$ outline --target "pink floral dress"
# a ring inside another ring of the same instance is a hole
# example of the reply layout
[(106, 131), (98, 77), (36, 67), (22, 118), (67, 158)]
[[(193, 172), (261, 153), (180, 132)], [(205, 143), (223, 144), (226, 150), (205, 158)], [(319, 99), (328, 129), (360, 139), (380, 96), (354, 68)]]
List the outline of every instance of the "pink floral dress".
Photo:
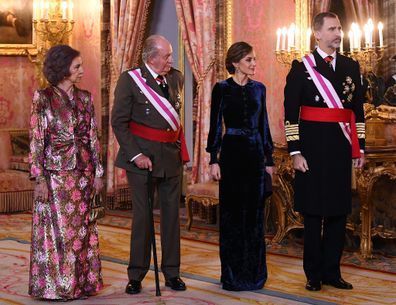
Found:
[(29, 284), (29, 294), (35, 298), (54, 299), (76, 299), (97, 293), (103, 287), (99, 250), (97, 224), (89, 222), (90, 199), (93, 192), (93, 182), (95, 177), (100, 177), (104, 174), (100, 159), (100, 150), (95, 119), (95, 114), (91, 94), (86, 91), (74, 87), (74, 96), (71, 101), (64, 92), (55, 87), (49, 87), (43, 90), (39, 90), (34, 93), (30, 126), (30, 153), (29, 158), (31, 169), (31, 176), (45, 178), (48, 186), (49, 198), (47, 202), (35, 201), (33, 211), (31, 253)]

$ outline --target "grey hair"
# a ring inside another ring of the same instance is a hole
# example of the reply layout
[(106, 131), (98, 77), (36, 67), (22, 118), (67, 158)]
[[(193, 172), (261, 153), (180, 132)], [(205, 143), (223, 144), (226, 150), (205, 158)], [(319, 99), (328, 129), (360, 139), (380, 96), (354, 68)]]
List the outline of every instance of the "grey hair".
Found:
[(150, 35), (145, 41), (143, 46), (142, 55), (142, 61), (146, 63), (148, 59), (149, 59), (157, 55), (158, 51), (158, 41), (161, 40), (166, 40), (163, 36), (155, 34), (154, 35)]

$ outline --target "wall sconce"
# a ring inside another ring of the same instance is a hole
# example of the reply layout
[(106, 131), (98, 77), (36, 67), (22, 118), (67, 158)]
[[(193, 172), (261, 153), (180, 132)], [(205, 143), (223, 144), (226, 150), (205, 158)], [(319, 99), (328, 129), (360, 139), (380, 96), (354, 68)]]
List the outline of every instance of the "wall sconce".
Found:
[[(341, 30), (341, 42), (339, 52), (344, 55), (352, 58), (358, 61), (360, 65), (364, 68), (366, 72), (373, 71), (379, 62), (383, 57), (385, 48), (383, 38), (383, 23), (379, 22), (377, 27), (378, 31), (378, 46), (375, 46), (374, 39), (374, 25), (372, 20), (370, 18), (363, 28), (363, 33), (357, 23), (352, 23), (351, 28), (348, 34), (349, 42), (349, 52), (344, 52), (344, 34)], [(278, 28), (276, 33), (277, 37), (275, 53), (277, 61), (286, 66), (290, 66), (294, 59), (300, 59), (305, 55), (311, 52), (311, 43), (312, 33), (310, 28), (305, 29), (298, 29), (293, 23), (288, 27)], [(364, 45), (362, 48), (362, 40), (364, 38)]]
[(44, 88), (47, 84), (47, 83), (42, 73), (43, 61), (48, 50), (53, 46), (64, 43), (67, 44), (69, 36), (72, 32), (74, 24), (73, 15), (73, 11), (74, 5), (72, 0), (33, 0), (33, 30), (37, 40), (37, 53), (32, 53), (27, 50), (28, 57), (36, 66), (36, 73), (40, 88)]

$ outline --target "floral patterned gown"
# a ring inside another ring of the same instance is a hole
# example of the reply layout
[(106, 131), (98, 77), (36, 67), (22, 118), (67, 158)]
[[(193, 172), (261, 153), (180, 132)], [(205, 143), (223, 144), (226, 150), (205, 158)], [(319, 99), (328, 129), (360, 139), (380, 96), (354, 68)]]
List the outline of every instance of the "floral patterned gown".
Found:
[(74, 97), (70, 101), (66, 93), (56, 87), (49, 87), (43, 90), (36, 91), (33, 98), (30, 135), (31, 139), (30, 148), (31, 177), (36, 178), (45, 178), (49, 192), (48, 202), (36, 201), (33, 209), (31, 255), (29, 283), (29, 294), (35, 298), (54, 299), (74, 299), (95, 294), (103, 287), (99, 250), (97, 224), (89, 222), (90, 198), (94, 191), (93, 186), (94, 178), (103, 176), (103, 170), (100, 159), (94, 108), (91, 96), (89, 92), (74, 87)]

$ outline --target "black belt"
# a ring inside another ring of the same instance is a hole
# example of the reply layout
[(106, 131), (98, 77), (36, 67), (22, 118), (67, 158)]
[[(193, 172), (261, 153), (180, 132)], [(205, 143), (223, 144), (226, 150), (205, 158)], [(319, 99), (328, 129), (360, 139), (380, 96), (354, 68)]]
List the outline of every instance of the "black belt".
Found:
[(225, 134), (230, 135), (246, 136), (250, 136), (254, 135), (258, 133), (258, 129), (256, 128), (251, 129), (241, 128), (226, 128), (226, 130)]

